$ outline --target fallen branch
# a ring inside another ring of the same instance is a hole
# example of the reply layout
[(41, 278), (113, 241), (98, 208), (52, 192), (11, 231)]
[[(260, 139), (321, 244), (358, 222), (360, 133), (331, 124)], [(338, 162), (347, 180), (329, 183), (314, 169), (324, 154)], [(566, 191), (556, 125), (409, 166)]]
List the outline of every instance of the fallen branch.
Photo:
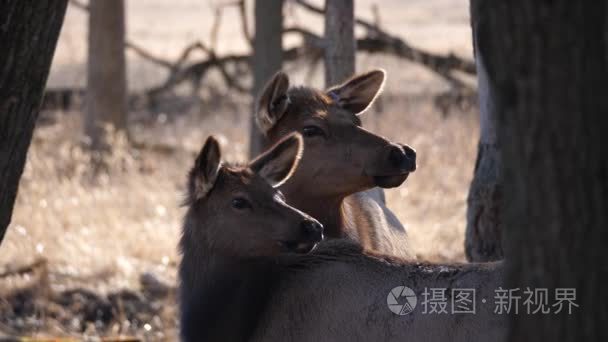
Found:
[(153, 54), (141, 47), (134, 43), (127, 40), (125, 43), (125, 46), (142, 58), (162, 67), (171, 69), (174, 65), (169, 61), (153, 55)]
[(468, 62), (452, 54), (445, 56), (439, 56), (413, 48), (398, 38), (393, 38), (368, 37), (357, 40), (357, 50), (369, 53), (384, 53), (408, 60), (422, 65), (445, 79), (451, 84), (455, 86), (464, 86), (464, 84), (456, 79), (452, 74), (453, 71), (459, 71), (473, 75), (475, 74), (475, 66), (471, 71)]
[[(155, 103), (155, 99), (164, 93), (169, 92), (184, 82), (191, 82), (192, 92), (196, 93), (201, 87), (204, 79), (210, 70), (217, 70), (228, 87), (242, 93), (249, 93), (249, 86), (243, 84), (242, 79), (246, 73), (251, 74), (250, 54), (234, 54), (219, 56), (215, 53), (214, 42), (217, 42), (222, 8), (236, 5), (240, 10), (242, 30), (247, 42), (251, 43), (251, 36), (248, 30), (245, 0), (236, 0), (216, 7), (216, 19), (213, 26), (211, 37), (212, 44), (208, 46), (199, 41), (187, 45), (174, 62), (159, 57), (130, 41), (124, 45), (142, 58), (168, 70), (168, 74), (164, 82), (142, 93), (133, 95), (138, 99), (145, 99), (149, 103)], [(373, 54), (381, 53), (408, 60), (423, 66), (448, 82), (452, 88), (457, 90), (453, 94), (470, 94), (474, 90), (459, 78), (454, 72), (460, 72), (470, 76), (476, 74), (474, 62), (459, 57), (453, 54), (444, 55), (434, 54), (412, 46), (402, 39), (386, 32), (380, 27), (379, 14), (375, 11), (376, 22), (372, 23), (355, 17), (355, 23), (366, 30), (366, 36), (357, 39), (357, 51)], [(290, 27), (283, 30), (283, 35), (299, 35), (302, 41), (302, 45), (284, 50), (282, 59), (288, 63), (302, 58), (309, 60), (309, 69), (314, 70), (320, 63), (327, 43), (324, 38), (301, 27)], [(57, 95), (47, 91), (47, 99), (59, 99), (48, 103), (59, 103), (67, 108), (71, 99), (82, 95), (82, 90), (76, 89), (72, 92), (62, 88)], [(324, 15), (323, 9), (305, 0), (291, 0), (296, 4), (313, 13)], [(204, 59), (187, 64), (192, 53), (197, 50), (204, 53)], [(88, 6), (77, 0), (69, 0), (73, 5), (83, 10), (88, 10)]]
[[(371, 53), (378, 52), (396, 52), (395, 55), (423, 65), (444, 77), (446, 71), (456, 70), (473, 75), (477, 74), (474, 62), (459, 57), (453, 54), (448, 54), (447, 56), (430, 53), (410, 45), (404, 40), (388, 33), (376, 25), (359, 18), (355, 18), (355, 24), (367, 29), (368, 36), (361, 40), (357, 40), (359, 44), (368, 44), (374, 46), (374, 48), (363, 48), (363, 51), (367, 50)], [(292, 0), (297, 4), (303, 8), (320, 15), (326, 14), (323, 9), (305, 0)]]
[(4, 278), (12, 276), (22, 276), (25, 274), (36, 272), (37, 270), (42, 269), (45, 273), (48, 266), (48, 260), (44, 258), (40, 258), (25, 266), (21, 266), (11, 269), (9, 269), (1, 273), (0, 274), (0, 278)]

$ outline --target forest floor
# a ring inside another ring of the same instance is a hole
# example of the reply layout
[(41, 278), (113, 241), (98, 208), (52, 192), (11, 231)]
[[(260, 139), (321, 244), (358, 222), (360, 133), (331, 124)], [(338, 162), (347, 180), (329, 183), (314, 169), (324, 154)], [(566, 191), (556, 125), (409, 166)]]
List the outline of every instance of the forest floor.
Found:
[[(76, 108), (68, 111), (43, 113), (30, 149), (11, 224), (0, 250), (0, 339), (10, 336), (64, 337), (95, 339), (100, 336), (135, 336), (141, 340), (176, 340), (177, 318), (175, 293), (180, 225), (184, 209), (179, 206), (184, 194), (185, 178), (194, 156), (208, 135), (217, 135), (227, 160), (242, 161), (246, 159), (251, 98), (230, 92), (219, 85), (201, 96), (196, 105), (180, 110), (131, 113), (131, 131), (138, 140), (171, 147), (160, 149), (134, 149), (122, 139), (115, 140), (113, 153), (106, 157), (107, 169), (95, 177), (91, 172), (89, 155), (82, 147), (82, 112)], [(473, 172), (478, 136), (476, 110), (453, 108), (446, 117), (433, 103), (433, 96), (447, 89), (445, 83), (419, 66), (389, 57), (359, 55), (357, 69), (363, 71), (377, 66), (388, 70), (388, 81), (378, 103), (363, 116), (364, 127), (389, 138), (413, 146), (418, 152), (419, 168), (401, 187), (386, 191), (388, 204), (408, 230), (412, 252), (418, 259), (440, 262), (460, 262), (465, 260), (463, 250), (467, 191)], [(459, 0), (422, 0), (408, 1), (386, 0), (380, 10), (383, 27), (407, 39), (411, 44), (439, 53), (453, 52), (471, 58), (467, 2)], [(176, 58), (183, 46), (199, 37), (207, 37), (210, 26), (209, 6), (193, 0), (173, 1), (150, 0), (140, 2), (128, 1), (129, 38), (167, 58)], [(48, 87), (84, 85), (86, 58), (86, 15), (71, 6), (61, 36)], [(162, 81), (163, 71), (129, 53), (129, 85), (131, 89), (142, 89)], [(220, 36), (233, 37), (219, 43), (218, 51), (229, 52), (244, 48), (237, 28), (226, 25)], [(296, 64), (287, 66), (296, 84), (305, 81), (305, 70)], [(300, 20), (318, 29), (323, 26), (288, 8), (290, 20)], [(358, 14), (369, 19), (372, 1), (357, 1)], [(322, 71), (317, 71), (311, 79), (312, 85), (320, 86)], [(169, 22), (166, 29), (148, 22)], [(235, 13), (227, 13), (224, 20), (228, 22)]]

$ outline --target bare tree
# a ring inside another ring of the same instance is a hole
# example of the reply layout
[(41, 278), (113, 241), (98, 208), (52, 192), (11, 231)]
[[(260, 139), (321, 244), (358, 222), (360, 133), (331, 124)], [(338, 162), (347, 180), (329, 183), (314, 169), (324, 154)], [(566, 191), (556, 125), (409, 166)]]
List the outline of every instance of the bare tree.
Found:
[(465, 251), (468, 260), (478, 262), (499, 260), (503, 258), (503, 252), (501, 240), (502, 225), (500, 219), (502, 205), (501, 170), (502, 166), (497, 139), (495, 116), (496, 105), (494, 84), (490, 82), (483, 57), (480, 53), (478, 47), (481, 31), (485, 25), (483, 17), (479, 17), (478, 12), (471, 10), (471, 21), (476, 62), (480, 111), (480, 135), (477, 158), (474, 173), (474, 177), (471, 183), (468, 197), (467, 220), (465, 243)]
[(354, 34), (354, 0), (326, 0), (325, 11), (325, 82), (327, 87), (340, 83), (355, 73), (355, 64), (356, 42)]
[(67, 0), (30, 1), (18, 0), (5, 0), (0, 3), (0, 45), (3, 49), (0, 53), (0, 64), (3, 70), (0, 74), (0, 244), (11, 220), (12, 212), (19, 184), (38, 114), (42, 96), (67, 6)]
[[(282, 36), (283, 34), (283, 0), (255, 0), (255, 36), (253, 40), (253, 50), (252, 65), (254, 81), (252, 92), (255, 105), (255, 100), (264, 87), (265, 83), (269, 81), (274, 74), (282, 68), (283, 58)], [(250, 156), (254, 156), (258, 155), (264, 145), (263, 136), (258, 132), (253, 114), (251, 118), (250, 141)]]
[(608, 295), (606, 291), (608, 263), (605, 250), (608, 240), (608, 158), (604, 150), (608, 128), (608, 98), (605, 93), (608, 86), (608, 1), (593, 2), (564, 0), (542, 1), (517, 0), (506, 2), (476, 0), (472, 2), (473, 17), (481, 19), (477, 28), (477, 52), (483, 59), (491, 88), (496, 89), (495, 98), (497, 139), (500, 144), (503, 164), (504, 228), (505, 255), (509, 288), (547, 288), (550, 292), (549, 300), (555, 304), (559, 298), (555, 295), (559, 288), (572, 288), (576, 306), (569, 315), (569, 303), (565, 300), (560, 314), (554, 314), (559, 307), (553, 307), (550, 314), (521, 314), (511, 316), (509, 341), (606, 341), (608, 337)]
[(106, 147), (106, 131), (108, 127), (119, 131), (126, 130), (127, 120), (127, 92), (125, 46), (125, 9), (123, 0), (91, 0), (89, 6), (88, 62), (85, 132), (90, 139), (92, 148), (99, 149)]

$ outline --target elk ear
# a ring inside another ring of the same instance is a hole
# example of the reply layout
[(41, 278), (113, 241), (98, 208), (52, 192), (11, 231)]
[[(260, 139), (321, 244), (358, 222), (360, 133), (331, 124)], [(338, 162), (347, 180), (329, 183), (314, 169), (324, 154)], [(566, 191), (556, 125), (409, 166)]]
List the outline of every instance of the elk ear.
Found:
[(250, 163), (250, 168), (268, 182), (271, 186), (276, 187), (280, 186), (291, 177), (297, 167), (303, 151), (303, 145), (302, 136), (298, 133), (292, 133), (281, 140), (271, 148), (259, 156)]
[(332, 98), (339, 106), (355, 114), (359, 114), (365, 111), (373, 102), (377, 96), (382, 90), (385, 80), (385, 71), (381, 69), (377, 69), (369, 72), (354, 76), (343, 84), (330, 88), (327, 92), (328, 96)]
[(196, 159), (195, 164), (190, 173), (189, 182), (189, 188), (190, 198), (197, 200), (206, 196), (213, 187), (216, 181), (220, 166), (221, 155), (218, 141), (212, 136), (210, 136), (205, 143), (198, 156)]
[(279, 70), (266, 85), (256, 103), (255, 116), (256, 123), (263, 134), (266, 134), (278, 121), (286, 111), (290, 101), (287, 92), (289, 85), (289, 77), (283, 72)]

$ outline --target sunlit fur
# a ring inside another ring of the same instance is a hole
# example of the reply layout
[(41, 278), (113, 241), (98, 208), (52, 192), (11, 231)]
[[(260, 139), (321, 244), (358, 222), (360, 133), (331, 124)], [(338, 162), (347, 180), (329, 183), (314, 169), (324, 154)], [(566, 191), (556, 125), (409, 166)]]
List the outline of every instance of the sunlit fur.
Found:
[[(258, 102), (258, 114), (263, 113), (271, 118), (272, 124), (260, 128), (270, 144), (295, 131), (300, 132), (304, 135), (305, 152), (295, 173), (281, 188), (289, 203), (319, 219), (324, 224), (327, 238), (352, 237), (368, 249), (405, 257), (409, 257), (405, 229), (394, 214), (385, 205), (382, 191), (374, 186), (394, 187), (401, 185), (415, 168), (415, 159), (410, 164), (396, 165), (390, 161), (391, 150), (410, 148), (392, 142), (363, 128), (360, 117), (361, 111), (365, 111), (378, 95), (384, 83), (385, 72), (377, 70), (368, 73), (357, 75), (343, 84), (325, 91), (303, 86), (284, 87), (288, 80), (286, 73), (279, 73), (270, 81)], [(274, 101), (270, 94), (283, 98), (288, 98), (289, 102), (284, 111), (275, 115), (268, 105)], [(306, 136), (306, 128), (310, 126), (318, 127), (322, 132), (323, 136)], [(279, 82), (284, 93), (272, 91)]]

